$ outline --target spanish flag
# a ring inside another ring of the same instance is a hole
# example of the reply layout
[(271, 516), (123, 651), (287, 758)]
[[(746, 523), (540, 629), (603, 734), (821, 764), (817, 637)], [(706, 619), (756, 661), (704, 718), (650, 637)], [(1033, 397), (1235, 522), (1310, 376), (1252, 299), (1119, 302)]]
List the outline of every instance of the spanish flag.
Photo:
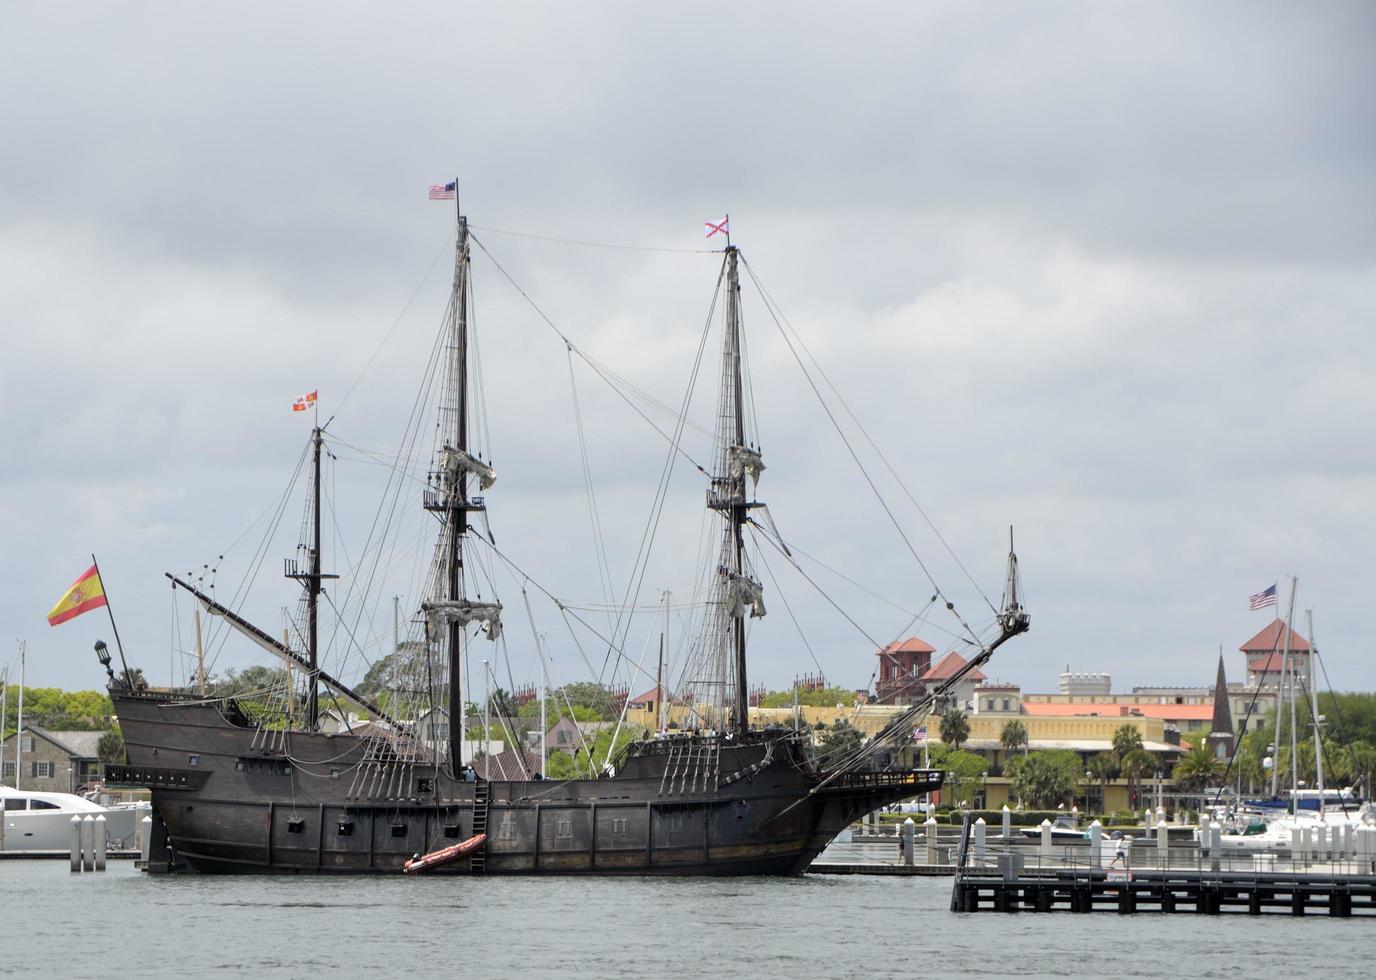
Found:
[(94, 565), (78, 578), (47, 615), (50, 626), (55, 626), (93, 609), (108, 605), (97, 567)]

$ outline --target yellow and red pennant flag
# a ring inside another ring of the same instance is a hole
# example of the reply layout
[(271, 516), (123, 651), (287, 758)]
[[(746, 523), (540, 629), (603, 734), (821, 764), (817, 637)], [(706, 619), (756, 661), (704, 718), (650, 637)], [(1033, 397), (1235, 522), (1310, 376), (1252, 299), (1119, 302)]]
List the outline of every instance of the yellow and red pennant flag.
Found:
[(315, 406), (317, 402), (318, 390), (301, 396), (295, 400), (292, 407), (294, 412), (302, 412)]
[(76, 580), (48, 614), (47, 618), (52, 627), (91, 610), (108, 604), (97, 567), (93, 565)]

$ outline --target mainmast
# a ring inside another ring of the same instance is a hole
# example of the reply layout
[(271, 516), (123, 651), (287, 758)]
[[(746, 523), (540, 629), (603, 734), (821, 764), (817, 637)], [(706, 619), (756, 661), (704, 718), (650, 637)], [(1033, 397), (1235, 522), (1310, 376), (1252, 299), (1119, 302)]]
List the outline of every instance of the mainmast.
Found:
[[(440, 406), (440, 431), (442, 444), (438, 451), (437, 472), (432, 473), (432, 488), (424, 493), (424, 508), (440, 515), (443, 525), (438, 550), (440, 580), (435, 597), (423, 604), (430, 638), (444, 637), (447, 656), (447, 710), (449, 722), (448, 748), (451, 773), (457, 777), (463, 765), (464, 678), (463, 673), (465, 630), (469, 623), (481, 622), (490, 641), (500, 636), (500, 603), (471, 601), (465, 596), (464, 545), (468, 529), (468, 513), (486, 508), (482, 497), (468, 497), (468, 476), (474, 475), (479, 491), (486, 491), (497, 479), (492, 467), (470, 452), (468, 399), (469, 389), (468, 363), (470, 240), (467, 218), (459, 211), (453, 289), (449, 313), (445, 394)], [(454, 186), (457, 211), (457, 180)]]
[[(733, 401), (735, 410), (733, 447), (745, 447), (742, 372), (740, 353), (740, 288), (738, 276), (738, 249), (728, 245), (728, 283), (727, 314), (728, 322), (727, 355), (732, 368)], [(734, 617), (734, 638), (736, 702), (733, 721), (737, 731), (748, 730), (748, 694), (746, 654), (745, 619), (742, 615)], [(747, 518), (744, 472), (733, 476), (733, 504), (729, 513), (730, 528), (734, 551), (733, 569), (739, 576), (743, 571), (743, 529)]]
[(716, 634), (719, 679), (723, 692), (724, 727), (738, 732), (749, 729), (745, 618), (747, 609), (752, 617), (764, 616), (761, 585), (748, 574), (742, 533), (749, 518), (749, 510), (762, 505), (748, 499), (747, 477), (756, 482), (764, 467), (759, 450), (749, 445), (746, 434), (740, 331), (740, 286), (738, 274), (738, 249), (728, 244), (726, 251), (727, 278), (726, 317), (723, 350), (723, 370), (717, 430), (719, 452), (708, 505), (723, 514), (726, 523), (718, 569)]

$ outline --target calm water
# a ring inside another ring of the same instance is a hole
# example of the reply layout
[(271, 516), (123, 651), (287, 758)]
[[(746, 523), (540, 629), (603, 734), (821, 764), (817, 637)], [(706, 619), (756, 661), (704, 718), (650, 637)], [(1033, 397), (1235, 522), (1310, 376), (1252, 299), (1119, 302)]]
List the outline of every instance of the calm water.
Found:
[[(960, 976), (1239, 977), (1270, 975), (1371, 976), (1376, 967), (1376, 921), (1365, 919), (1162, 915), (954, 915), (947, 911), (951, 879), (819, 876), (796, 879), (475, 879), (148, 878), (121, 860), (103, 874), (71, 875), (63, 861), (0, 862), (4, 907), (0, 918), (0, 974), (52, 977), (250, 975), (255, 977), (388, 976), (412, 970), (558, 977), (692, 977), (741, 973), (755, 978)], [(858, 849), (848, 845), (833, 858), (850, 860)]]

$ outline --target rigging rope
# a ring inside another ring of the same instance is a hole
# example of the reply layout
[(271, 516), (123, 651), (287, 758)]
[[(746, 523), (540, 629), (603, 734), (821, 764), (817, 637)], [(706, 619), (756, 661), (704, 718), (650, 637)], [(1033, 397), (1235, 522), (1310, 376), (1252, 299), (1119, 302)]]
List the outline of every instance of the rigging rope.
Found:
[(822, 369), (806, 346), (802, 338), (790, 323), (787, 331), (780, 319), (787, 320), (758, 279), (748, 261), (744, 263), (752, 282), (756, 287), (790, 351), (836, 431), (882, 507), (897, 530), (934, 589), (941, 595), (941, 590), (882, 496), (826, 402), (789, 336), (791, 332), (843, 408), (902, 489), (924, 520), (971, 582), (996, 616), (998, 611), (973, 578), (916, 500)]
[(470, 225), (470, 228), (507, 236), (554, 243), (608, 249), (634, 251), (683, 254), (720, 254), (722, 249), (693, 249), (617, 244), (567, 239), (549, 236), (498, 229), (484, 226)]

